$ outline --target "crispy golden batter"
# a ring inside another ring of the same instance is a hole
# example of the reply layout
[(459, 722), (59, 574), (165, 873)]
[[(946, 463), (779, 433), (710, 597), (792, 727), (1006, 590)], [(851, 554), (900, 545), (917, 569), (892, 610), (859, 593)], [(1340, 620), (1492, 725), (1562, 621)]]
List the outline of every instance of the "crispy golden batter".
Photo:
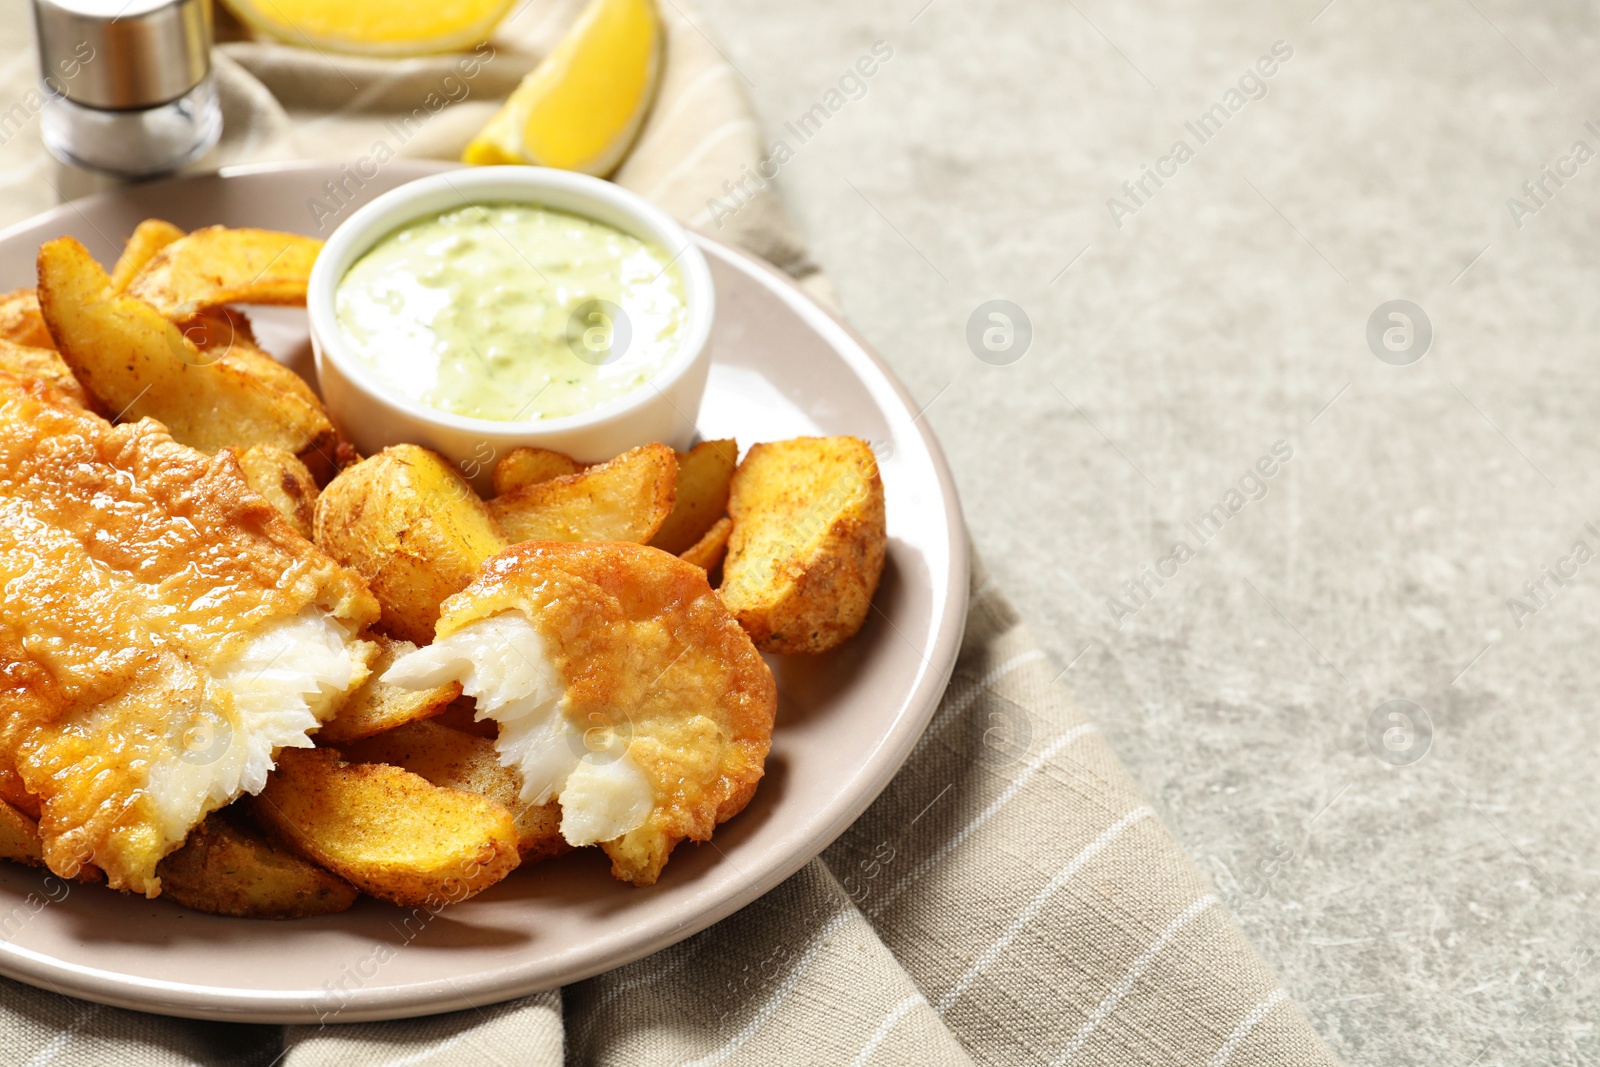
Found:
[(90, 407), (90, 398), (56, 349), (23, 345), (0, 339), (0, 368), (24, 378), (32, 378), (51, 385), (80, 406)]
[(0, 339), (29, 347), (54, 349), (56, 344), (43, 318), (36, 290), (30, 287), (9, 292), (0, 296)]
[(771, 672), (741, 628), (709, 586), (703, 570), (664, 552), (635, 544), (526, 542), (489, 560), (470, 587), (445, 602), (437, 631), (441, 639), (471, 623), (510, 611), (521, 611), (544, 636), (549, 654), (567, 685), (562, 710), (579, 729), (598, 730), (627, 740), (626, 754), (639, 764), (654, 791), (654, 803), (642, 826), (602, 846), (612, 859), (614, 877), (640, 885), (654, 884), (673, 847), (682, 839), (708, 841), (715, 826), (741, 811), (754, 793), (769, 749), (777, 692)]
[[(314, 610), (353, 632), (377, 619), (377, 604), (360, 579), (305, 542), (247, 483), (232, 455), (208, 456), (176, 443), (152, 420), (114, 427), (43, 386), (0, 371), (0, 671), (0, 761), (11, 793), (19, 786), (38, 803), (45, 861), (58, 875), (73, 876), (85, 862), (101, 867), (115, 887), (157, 893), (156, 863), (188, 829), (171, 826), (150, 776), (173, 770), (174, 734), (190, 721), (240, 723), (232, 694), (210, 671), (233, 663), (263, 627)], [(196, 799), (202, 814), (221, 801)]]

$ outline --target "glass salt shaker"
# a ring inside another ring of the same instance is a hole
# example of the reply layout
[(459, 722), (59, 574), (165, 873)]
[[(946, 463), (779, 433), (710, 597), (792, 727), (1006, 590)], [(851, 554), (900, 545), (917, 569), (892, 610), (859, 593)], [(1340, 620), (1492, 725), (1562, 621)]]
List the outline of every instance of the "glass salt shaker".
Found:
[(223, 124), (209, 55), (212, 37), (209, 0), (33, 0), (43, 105), (40, 128), (47, 148), (62, 162), (124, 178), (141, 178), (172, 171), (200, 156), (217, 142)]

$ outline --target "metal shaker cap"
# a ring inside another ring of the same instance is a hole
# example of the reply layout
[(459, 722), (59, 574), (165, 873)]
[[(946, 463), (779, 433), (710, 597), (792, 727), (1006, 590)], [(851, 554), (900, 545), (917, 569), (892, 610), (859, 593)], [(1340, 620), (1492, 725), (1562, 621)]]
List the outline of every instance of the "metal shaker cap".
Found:
[(171, 102), (195, 88), (209, 73), (212, 32), (209, 0), (32, 0), (42, 79), (49, 93), (88, 107), (119, 110), (143, 109)]

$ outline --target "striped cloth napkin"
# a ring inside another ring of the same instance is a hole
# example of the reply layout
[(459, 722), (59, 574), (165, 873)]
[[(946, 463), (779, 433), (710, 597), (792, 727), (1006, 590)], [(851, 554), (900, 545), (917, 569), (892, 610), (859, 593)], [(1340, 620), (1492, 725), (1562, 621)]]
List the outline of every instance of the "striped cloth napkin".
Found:
[[(644, 960), (564, 989), (462, 1013), (385, 1023), (290, 1028), (193, 1022), (104, 1007), (0, 979), (0, 1064), (211, 1063), (276, 1065), (613, 1064), (1051, 1064), (1306, 1067), (1336, 1063), (1066, 691), (1014, 611), (975, 562), (970, 619), (955, 676), (930, 728), (891, 787), (835, 845), (766, 897), (712, 928)], [(229, 134), (207, 165), (289, 158), (358, 158), (382, 143), (396, 155), (452, 158), (574, 17), (581, 0), (557, 0), (519, 10), (473, 67), (460, 57), (364, 62), (236, 39), (221, 46), (218, 64)], [(743, 169), (762, 157), (761, 135), (735, 76), (701, 18), (679, 0), (664, 0), (669, 54), (659, 97), (638, 145), (615, 177), (687, 221), (783, 266), (826, 302), (829, 294), (771, 188), (757, 190), (732, 214), (709, 208)], [(51, 164), (38, 144), (36, 114), (12, 129), (0, 118), (0, 223), (11, 223), (95, 184)], [(23, 3), (0, 0), (0, 92), (21, 100), (32, 79)]]

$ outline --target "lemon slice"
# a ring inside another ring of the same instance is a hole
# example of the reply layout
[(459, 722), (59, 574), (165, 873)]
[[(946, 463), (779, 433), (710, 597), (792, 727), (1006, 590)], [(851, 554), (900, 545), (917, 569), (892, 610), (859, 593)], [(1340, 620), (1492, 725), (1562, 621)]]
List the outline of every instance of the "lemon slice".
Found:
[(392, 56), (415, 55), (463, 49), (488, 39), (515, 0), (337, 0), (222, 0), (229, 10), (252, 30), (291, 44), (342, 52)]
[(474, 164), (537, 164), (604, 176), (619, 164), (637, 134), (651, 103), (661, 65), (662, 29), (653, 0), (591, 0), (572, 28), (556, 47), (520, 84), (500, 111), (467, 147), (462, 160)]

